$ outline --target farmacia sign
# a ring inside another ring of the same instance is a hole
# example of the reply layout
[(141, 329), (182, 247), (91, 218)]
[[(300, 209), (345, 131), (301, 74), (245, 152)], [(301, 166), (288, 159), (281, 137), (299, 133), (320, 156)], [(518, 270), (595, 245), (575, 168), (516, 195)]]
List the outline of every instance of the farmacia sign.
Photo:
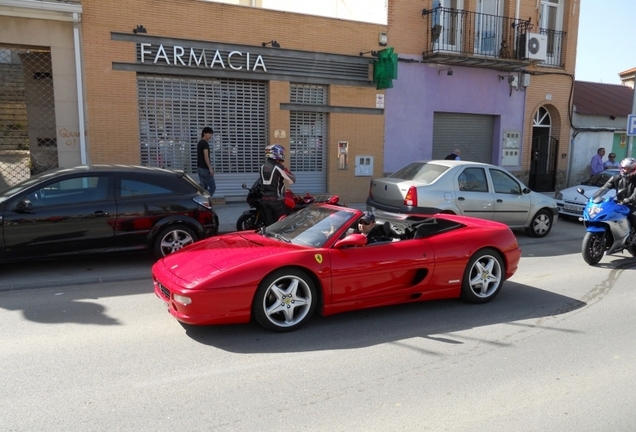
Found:
[(237, 70), (255, 71), (259, 70), (267, 72), (265, 63), (261, 55), (257, 54), (245, 53), (236, 50), (225, 53), (218, 50), (207, 50), (203, 48), (185, 48), (181, 46), (173, 46), (165, 48), (163, 44), (155, 45), (148, 43), (139, 43), (141, 64), (150, 63), (162, 65), (191, 67), (202, 68), (217, 68)]

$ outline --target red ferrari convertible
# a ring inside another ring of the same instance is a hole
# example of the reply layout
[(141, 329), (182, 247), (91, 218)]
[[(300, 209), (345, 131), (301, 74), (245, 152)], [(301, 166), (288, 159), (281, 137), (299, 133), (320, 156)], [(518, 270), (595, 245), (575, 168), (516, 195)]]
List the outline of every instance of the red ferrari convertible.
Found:
[(167, 304), (170, 314), (183, 323), (201, 325), (249, 322), (252, 318), (269, 330), (281, 332), (295, 330), (308, 321), (315, 312), (325, 315), (378, 306), (457, 297), (472, 303), (482, 303), (492, 300), (499, 292), (504, 282), (515, 273), (521, 256), (521, 251), (511, 230), (501, 223), (453, 215), (391, 215), (390, 219), (376, 220), (386, 236), (368, 245), (366, 236), (353, 232), (363, 213), (359, 210), (322, 204), (317, 204), (295, 213), (272, 225), (257, 231), (244, 231), (223, 235), (198, 242), (158, 261), (152, 268), (155, 294)]

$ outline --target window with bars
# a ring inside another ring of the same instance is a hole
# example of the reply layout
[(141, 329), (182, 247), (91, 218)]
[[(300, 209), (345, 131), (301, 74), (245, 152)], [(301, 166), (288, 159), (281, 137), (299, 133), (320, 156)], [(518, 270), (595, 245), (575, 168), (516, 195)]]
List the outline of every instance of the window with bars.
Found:
[[(327, 139), (326, 135), (327, 129), (326, 114), (321, 112), (299, 111), (290, 111), (290, 169), (294, 172), (325, 172), (325, 164)], [(318, 105), (327, 105), (327, 86), (291, 84), (290, 91), (290, 102)]]
[(51, 52), (48, 47), (0, 46), (0, 189), (17, 183), (33, 175), (58, 167), (57, 130), (53, 82)]
[(267, 82), (231, 79), (191, 78), (138, 74), (138, 88), (141, 164), (149, 166), (156, 166), (182, 170), (188, 173), (196, 173), (196, 147), (203, 126), (213, 127), (214, 135), (210, 143), (212, 163), (217, 174), (236, 174), (257, 172), (262, 160), (262, 152), (267, 140)]

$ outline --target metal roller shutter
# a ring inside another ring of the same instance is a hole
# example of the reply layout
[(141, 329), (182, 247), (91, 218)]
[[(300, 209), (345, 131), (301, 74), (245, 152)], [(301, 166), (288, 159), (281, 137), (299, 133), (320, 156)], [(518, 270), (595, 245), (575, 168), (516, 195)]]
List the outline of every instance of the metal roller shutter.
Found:
[(485, 163), (492, 163), (494, 116), (484, 115), (449, 113), (434, 113), (432, 159), (443, 159), (455, 149), (459, 148), (461, 152), (460, 159)]
[(215, 197), (243, 196), (247, 193), (240, 186), (244, 182), (250, 185), (257, 179), (259, 166), (264, 162), (264, 149), (267, 144), (267, 82), (234, 79), (194, 78), (159, 75), (138, 74), (138, 96), (141, 164), (182, 170), (196, 178), (196, 145), (203, 127), (210, 126), (215, 130), (210, 146), (217, 187)]
[[(289, 167), (296, 177), (296, 182), (291, 188), (296, 194), (303, 194), (307, 192), (314, 194), (327, 193), (326, 177), (327, 114), (318, 112), (290, 111), (290, 132)], [(290, 102), (323, 105), (327, 105), (327, 86), (291, 84), (290, 89)]]

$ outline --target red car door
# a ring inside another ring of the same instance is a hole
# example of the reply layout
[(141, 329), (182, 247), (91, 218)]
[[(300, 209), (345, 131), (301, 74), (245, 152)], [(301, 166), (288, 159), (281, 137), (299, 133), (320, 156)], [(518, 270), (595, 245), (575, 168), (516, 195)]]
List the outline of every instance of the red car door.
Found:
[(332, 270), (332, 303), (402, 295), (423, 290), (420, 281), (424, 272), (432, 273), (434, 268), (434, 251), (427, 239), (414, 239), (368, 245), (360, 247), (329, 250)]

